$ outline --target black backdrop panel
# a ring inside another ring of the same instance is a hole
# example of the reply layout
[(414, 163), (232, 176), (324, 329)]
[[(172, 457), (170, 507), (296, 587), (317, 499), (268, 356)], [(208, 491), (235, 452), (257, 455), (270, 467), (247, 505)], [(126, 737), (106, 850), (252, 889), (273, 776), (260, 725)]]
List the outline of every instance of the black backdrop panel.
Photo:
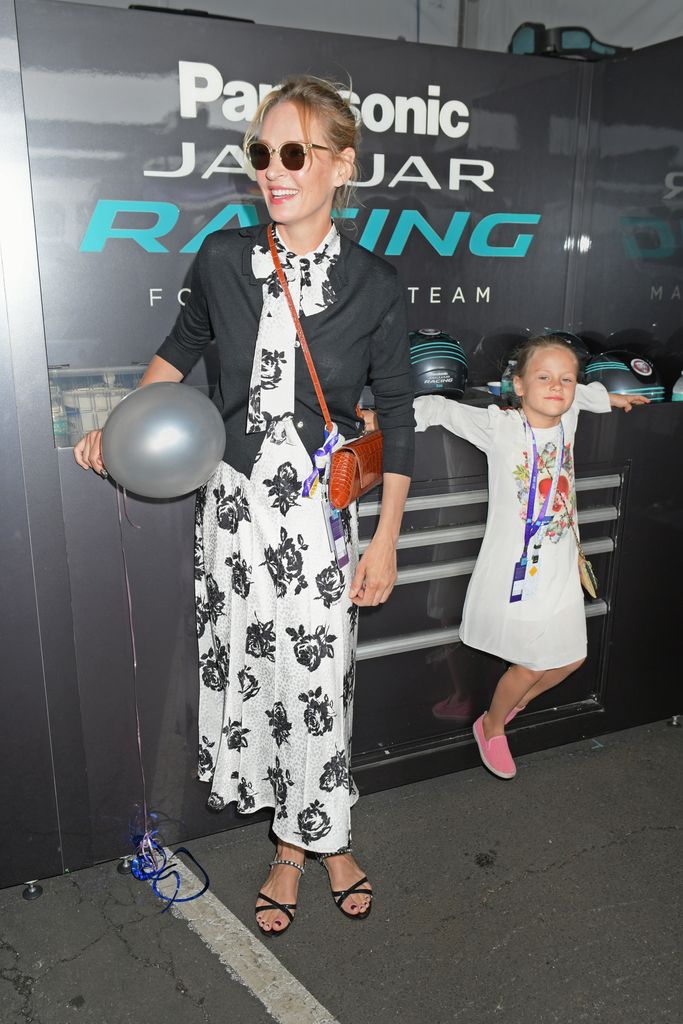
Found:
[[(38, 620), (31, 554), (31, 539), (23, 483), (12, 368), (6, 317), (0, 317), (0, 516), (0, 606), (2, 613), (0, 628), (1, 658), (0, 673), (3, 713), (0, 717), (0, 749), (2, 760), (0, 781), (0, 885), (60, 872), (62, 864), (60, 850), (61, 841), (53, 772), (53, 764), (46, 696), (41, 662), (40, 625)], [(0, 285), (5, 285), (0, 267)]]
[(587, 204), (584, 238), (591, 241), (586, 253), (586, 288), (582, 316), (583, 328), (605, 347), (630, 349), (653, 356), (669, 388), (683, 369), (683, 138), (679, 94), (674, 84), (680, 80), (681, 40), (675, 40), (634, 54), (632, 59), (605, 63), (594, 91), (599, 121), (592, 125), (591, 202)]
[(360, 243), (395, 262), (409, 291), (411, 326), (437, 325), (461, 337), (484, 378), (498, 374), (479, 344), (485, 336), (563, 323), (573, 175), (579, 144), (585, 70), (571, 63), (517, 60), (502, 55), (255, 26), (168, 16), (27, 0), (18, 7), (23, 76), (49, 363), (83, 367), (124, 365), (148, 360), (178, 313), (177, 292), (186, 284), (193, 257), (207, 225), (249, 223), (264, 217), (255, 184), (235, 165), (246, 122), (225, 119), (222, 89), (251, 93), (295, 70), (350, 79), (365, 116), (361, 157), (365, 180), (377, 183), (359, 190), (360, 205), (348, 226)]
[[(464, 340), (477, 379), (496, 377), (506, 346), (524, 330), (584, 321), (599, 335), (649, 323), (651, 270), (629, 256), (615, 218), (646, 213), (660, 201), (647, 171), (657, 139), (666, 141), (651, 175), (674, 175), (681, 133), (672, 104), (661, 126), (654, 113), (664, 91), (649, 69), (654, 52), (602, 67), (108, 9), (19, 0), (18, 23), (48, 364), (84, 369), (146, 362), (174, 321), (199, 240), (206, 229), (253, 222), (263, 216), (252, 181), (239, 171), (238, 150), (245, 124), (225, 117), (220, 108), (294, 70), (341, 77), (348, 70), (366, 117), (361, 163), (374, 184), (360, 191), (355, 237), (396, 264), (409, 291), (412, 326), (440, 326)], [(595, 541), (614, 540), (615, 552), (597, 555), (605, 606), (589, 623), (591, 657), (564, 692), (514, 729), (518, 752), (657, 717), (674, 710), (676, 607), (646, 536), (680, 576), (680, 485), (656, 467), (676, 460), (681, 408), (667, 406), (623, 416), (582, 418), (577, 449), (579, 475), (617, 474), (620, 487), (597, 495), (603, 505), (619, 504), (618, 520), (593, 523), (586, 535)], [(61, 863), (68, 868), (128, 852), (130, 830), (139, 824), (141, 799), (125, 588), (113, 486), (77, 469), (67, 449), (59, 458), (80, 708), (90, 833)], [(196, 782), (196, 660), (192, 600), (192, 500), (161, 503), (130, 500), (129, 513), (138, 530), (124, 522), (138, 651), (141, 728), (150, 805), (167, 843), (232, 826), (236, 817), (206, 810), (207, 787)], [(440, 720), (433, 712), (457, 681), (476, 709), (484, 705), (502, 665), (498, 661), (450, 643), (358, 662), (355, 746), (359, 783), (366, 790), (476, 763), (468, 725)], [(45, 875), (58, 869), (55, 788), (64, 820), (83, 818), (84, 785), (50, 769), (50, 743), (63, 750), (74, 731), (77, 714), (55, 712), (40, 687), (33, 621), (27, 612), (12, 637), (8, 693), (18, 702), (16, 676), (23, 666), (31, 676), (31, 720), (19, 717), (11, 746), (12, 813), (22, 834), (46, 834), (50, 842), (30, 873)], [(459, 575), (437, 587), (432, 580), (400, 587), (392, 604), (361, 617), (361, 645), (420, 629), (457, 627), (467, 576)], [(414, 495), (483, 487), (485, 460), (466, 443), (433, 432), (421, 436)], [(30, 555), (21, 514), (22, 488), (16, 431), (8, 419), (9, 453), (2, 464), (16, 501), (13, 521), (21, 544), (11, 553), (23, 605), (30, 612)], [(486, 505), (410, 513), (405, 530), (481, 524)], [(474, 558), (479, 541), (472, 537), (457, 547), (401, 549), (400, 565), (415, 568), (440, 558)], [(616, 122), (632, 140), (628, 166), (610, 164)], [(35, 782), (21, 773), (22, 744), (43, 781), (35, 817), (30, 809)], [(672, 303), (663, 333), (680, 354), (680, 320)], [(22, 467), (35, 495), (43, 470), (30, 461)], [(681, 44), (657, 49), (672, 74)], [(0, 885), (22, 880), (17, 860), (0, 873)], [(677, 267), (674, 256), (658, 257), (672, 285)], [(46, 627), (62, 621), (48, 603), (40, 609)], [(191, 85), (211, 96), (192, 111)], [(591, 168), (600, 180), (591, 224)], [(212, 378), (209, 359), (193, 379)], [(628, 182), (634, 205), (620, 209)], [(179, 61), (188, 85), (180, 99)], [(579, 497), (582, 511), (594, 503), (590, 493)], [(71, 679), (67, 662), (50, 667)], [(2, 611), (13, 598), (4, 588)]]

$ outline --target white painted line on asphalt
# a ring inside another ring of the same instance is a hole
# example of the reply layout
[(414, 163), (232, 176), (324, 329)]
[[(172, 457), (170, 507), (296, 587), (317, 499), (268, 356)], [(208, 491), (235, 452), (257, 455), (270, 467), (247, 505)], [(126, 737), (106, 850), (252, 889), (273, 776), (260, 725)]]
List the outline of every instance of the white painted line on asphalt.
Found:
[[(340, 1024), (280, 962), (209, 889), (195, 901), (173, 904), (171, 911), (176, 917), (184, 919), (210, 950), (217, 956), (232, 978), (246, 986), (278, 1024)], [(180, 892), (191, 892), (197, 889), (198, 879), (188, 867), (167, 848), (167, 858), (174, 861), (174, 869), (178, 871), (181, 881)]]

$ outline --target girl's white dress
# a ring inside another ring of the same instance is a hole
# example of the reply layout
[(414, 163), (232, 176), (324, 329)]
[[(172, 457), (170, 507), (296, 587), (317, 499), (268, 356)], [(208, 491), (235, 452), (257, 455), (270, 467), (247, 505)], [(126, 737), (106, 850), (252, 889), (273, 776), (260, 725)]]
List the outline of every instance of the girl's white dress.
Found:
[[(575, 401), (562, 418), (565, 452), (552, 510), (553, 518), (535, 537), (533, 543), (540, 543), (538, 580), (532, 597), (512, 604), (509, 600), (515, 564), (522, 556), (530, 477), (529, 462), (534, 452), (520, 412), (500, 409), (494, 404), (480, 410), (439, 396), (420, 397), (414, 404), (418, 432), (439, 425), (469, 441), (487, 455), (489, 471), (489, 500), (485, 535), (466, 595), (460, 632), (463, 643), (536, 671), (565, 666), (586, 656), (587, 640), (583, 595), (578, 572), (577, 549), (569, 521), (570, 514), (576, 526), (576, 507), (573, 442), (580, 409), (598, 413), (610, 412), (609, 396), (604, 386), (596, 382), (589, 385), (577, 385)], [(537, 515), (555, 469), (561, 438), (560, 426), (535, 430), (538, 458)]]

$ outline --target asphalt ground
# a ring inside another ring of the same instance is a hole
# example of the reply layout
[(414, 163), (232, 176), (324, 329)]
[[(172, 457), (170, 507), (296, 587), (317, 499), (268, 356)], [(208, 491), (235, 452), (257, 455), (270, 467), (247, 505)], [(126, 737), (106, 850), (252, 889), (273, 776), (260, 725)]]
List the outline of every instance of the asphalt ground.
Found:
[[(322, 866), (311, 860), (301, 884), (296, 922), (285, 936), (263, 943), (254, 924), (253, 903), (272, 853), (265, 822), (187, 843), (211, 878), (212, 904), (203, 897), (189, 905), (198, 916), (191, 928), (183, 917), (164, 912), (148, 884), (118, 873), (114, 862), (45, 881), (43, 897), (26, 903), (20, 886), (0, 891), (0, 1021), (4, 1024), (268, 1024), (273, 1020), (349, 1024), (490, 1024), (683, 1024), (681, 799), (683, 730), (661, 722), (519, 758), (517, 778), (504, 783), (480, 768), (365, 797), (354, 810), (355, 853), (373, 881), (377, 899), (366, 922), (347, 921), (333, 905)], [(233, 925), (203, 929), (203, 919), (223, 910)]]

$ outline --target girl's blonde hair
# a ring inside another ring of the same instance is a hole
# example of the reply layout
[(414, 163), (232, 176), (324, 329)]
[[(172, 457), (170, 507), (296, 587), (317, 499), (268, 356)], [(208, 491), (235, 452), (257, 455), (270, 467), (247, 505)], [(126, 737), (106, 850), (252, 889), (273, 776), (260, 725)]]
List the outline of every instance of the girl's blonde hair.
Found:
[(581, 367), (580, 359), (574, 347), (563, 338), (552, 334), (533, 337), (522, 343), (510, 357), (517, 362), (513, 371), (514, 376), (523, 377), (531, 358), (536, 351), (552, 348), (564, 349), (573, 355), (577, 365), (577, 376)]
[[(261, 126), (268, 112), (280, 103), (291, 102), (299, 111), (307, 141), (315, 141), (308, 138), (311, 119), (317, 118), (328, 145), (335, 156), (347, 148), (353, 148), (357, 155), (360, 143), (360, 129), (349, 103), (341, 94), (341, 89), (350, 94), (351, 90), (339, 84), (310, 75), (295, 75), (289, 77), (264, 97), (257, 109), (245, 136), (243, 145), (246, 156), (249, 145), (258, 138)], [(359, 176), (359, 167), (356, 155), (350, 180), (337, 188), (335, 194), (335, 207), (340, 210), (352, 204), (355, 192), (355, 183)]]

